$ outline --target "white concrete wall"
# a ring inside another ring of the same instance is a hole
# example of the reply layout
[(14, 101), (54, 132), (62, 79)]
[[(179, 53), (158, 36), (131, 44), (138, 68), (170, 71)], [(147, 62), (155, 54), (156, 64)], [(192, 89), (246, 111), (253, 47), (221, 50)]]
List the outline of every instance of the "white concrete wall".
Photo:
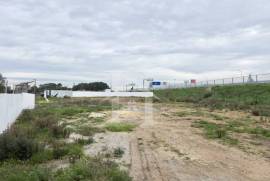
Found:
[(72, 97), (153, 97), (153, 92), (98, 92), (82, 91), (73, 91)]
[(71, 97), (72, 97), (72, 91), (66, 90), (51, 90), (50, 92), (51, 96), (55, 96), (60, 97), (62, 98), (66, 96)]
[[(153, 97), (153, 92), (102, 92), (84, 91), (68, 91), (56, 90), (52, 90), (51, 93), (52, 97), (53, 96), (57, 95), (57, 97), (62, 97), (66, 96), (73, 97)], [(46, 93), (49, 94), (48, 91), (43, 92), (46, 94)]]
[(21, 93), (23, 94), (0, 94), (0, 133), (1, 133), (11, 125), (17, 118), (24, 109), (33, 109), (35, 106), (35, 95), (33, 94)]

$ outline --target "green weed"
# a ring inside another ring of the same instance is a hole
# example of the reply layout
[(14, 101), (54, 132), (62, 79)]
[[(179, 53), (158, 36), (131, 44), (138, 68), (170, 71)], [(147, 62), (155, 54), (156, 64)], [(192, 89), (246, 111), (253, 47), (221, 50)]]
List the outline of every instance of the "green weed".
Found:
[(198, 128), (203, 128), (205, 136), (210, 139), (218, 139), (224, 142), (225, 143), (232, 145), (234, 145), (238, 144), (238, 140), (230, 137), (228, 134), (228, 131), (224, 125), (220, 124), (213, 123), (205, 121), (197, 121), (193, 123), (192, 126)]
[(110, 123), (106, 125), (105, 128), (110, 131), (115, 132), (128, 132), (133, 131), (133, 130), (136, 126), (134, 124), (126, 123)]
[(119, 148), (114, 149), (114, 157), (121, 158), (125, 152), (124, 151), (121, 147), (117, 147)]

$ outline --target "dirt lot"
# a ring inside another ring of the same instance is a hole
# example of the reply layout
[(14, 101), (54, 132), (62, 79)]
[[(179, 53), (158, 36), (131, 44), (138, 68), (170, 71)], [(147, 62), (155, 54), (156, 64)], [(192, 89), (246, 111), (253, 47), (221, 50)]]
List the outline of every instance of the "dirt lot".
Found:
[(175, 104), (146, 103), (125, 100), (121, 103), (125, 105), (119, 110), (113, 111), (112, 116), (107, 119), (107, 122), (125, 122), (134, 123), (138, 125), (134, 131), (129, 133), (103, 133), (95, 136), (95, 144), (86, 148), (86, 153), (100, 153), (103, 148), (111, 148), (122, 147), (125, 151), (123, 158), (117, 162), (122, 163), (123, 167), (129, 170), (131, 175), (135, 181), (141, 181), (145, 180), (154, 181), (201, 180), (222, 180), (226, 181), (233, 180), (238, 181), (242, 180), (244, 181), (251, 180), (266, 181), (270, 180), (270, 165), (269, 152), (270, 154), (269, 140), (263, 140), (254, 139), (261, 144), (255, 144), (253, 138), (244, 134), (240, 136), (236, 134), (231, 134), (238, 138), (240, 144), (234, 145), (229, 145), (218, 140), (212, 139), (207, 139), (203, 134), (203, 130), (192, 126), (195, 121), (203, 119), (214, 122), (222, 122), (217, 117), (223, 117), (227, 120), (245, 117), (252, 119), (248, 113), (244, 113), (227, 111), (211, 111), (204, 109), (200, 109), (200, 114), (192, 114), (199, 109), (189, 105), (180, 104), (174, 105)]

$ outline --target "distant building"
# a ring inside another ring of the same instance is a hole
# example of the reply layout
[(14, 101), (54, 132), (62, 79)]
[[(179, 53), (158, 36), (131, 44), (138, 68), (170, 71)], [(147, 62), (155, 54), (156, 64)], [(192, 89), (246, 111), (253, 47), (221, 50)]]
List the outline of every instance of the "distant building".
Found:
[(27, 93), (28, 91), (29, 89), (30, 91), (30, 86), (28, 82), (24, 83), (21, 83), (17, 85), (15, 85), (14, 92), (17, 93)]
[(34, 92), (36, 92), (36, 80), (32, 80), (34, 81), (20, 83), (20, 84), (15, 85), (14, 89), (14, 93), (26, 93), (30, 91), (31, 91), (31, 86), (31, 84), (35, 83), (34, 84), (34, 90), (32, 90)]

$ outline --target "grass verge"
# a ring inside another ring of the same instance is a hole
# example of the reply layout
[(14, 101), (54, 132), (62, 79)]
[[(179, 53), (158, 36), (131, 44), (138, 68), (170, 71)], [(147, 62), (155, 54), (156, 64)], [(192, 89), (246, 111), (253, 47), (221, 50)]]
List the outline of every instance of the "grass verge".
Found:
[(248, 84), (246, 85), (235, 85), (221, 86), (217, 86), (210, 88), (196, 88), (178, 89), (162, 90), (158, 90), (154, 91), (155, 95), (159, 97), (162, 102), (187, 102), (196, 103), (196, 105), (203, 106), (215, 109), (220, 109), (227, 108), (233, 110), (251, 110), (255, 116), (270, 116), (270, 84)]
[(109, 123), (104, 127), (108, 130), (112, 132), (129, 132), (133, 131), (133, 130), (136, 126), (136, 125), (128, 123)]

